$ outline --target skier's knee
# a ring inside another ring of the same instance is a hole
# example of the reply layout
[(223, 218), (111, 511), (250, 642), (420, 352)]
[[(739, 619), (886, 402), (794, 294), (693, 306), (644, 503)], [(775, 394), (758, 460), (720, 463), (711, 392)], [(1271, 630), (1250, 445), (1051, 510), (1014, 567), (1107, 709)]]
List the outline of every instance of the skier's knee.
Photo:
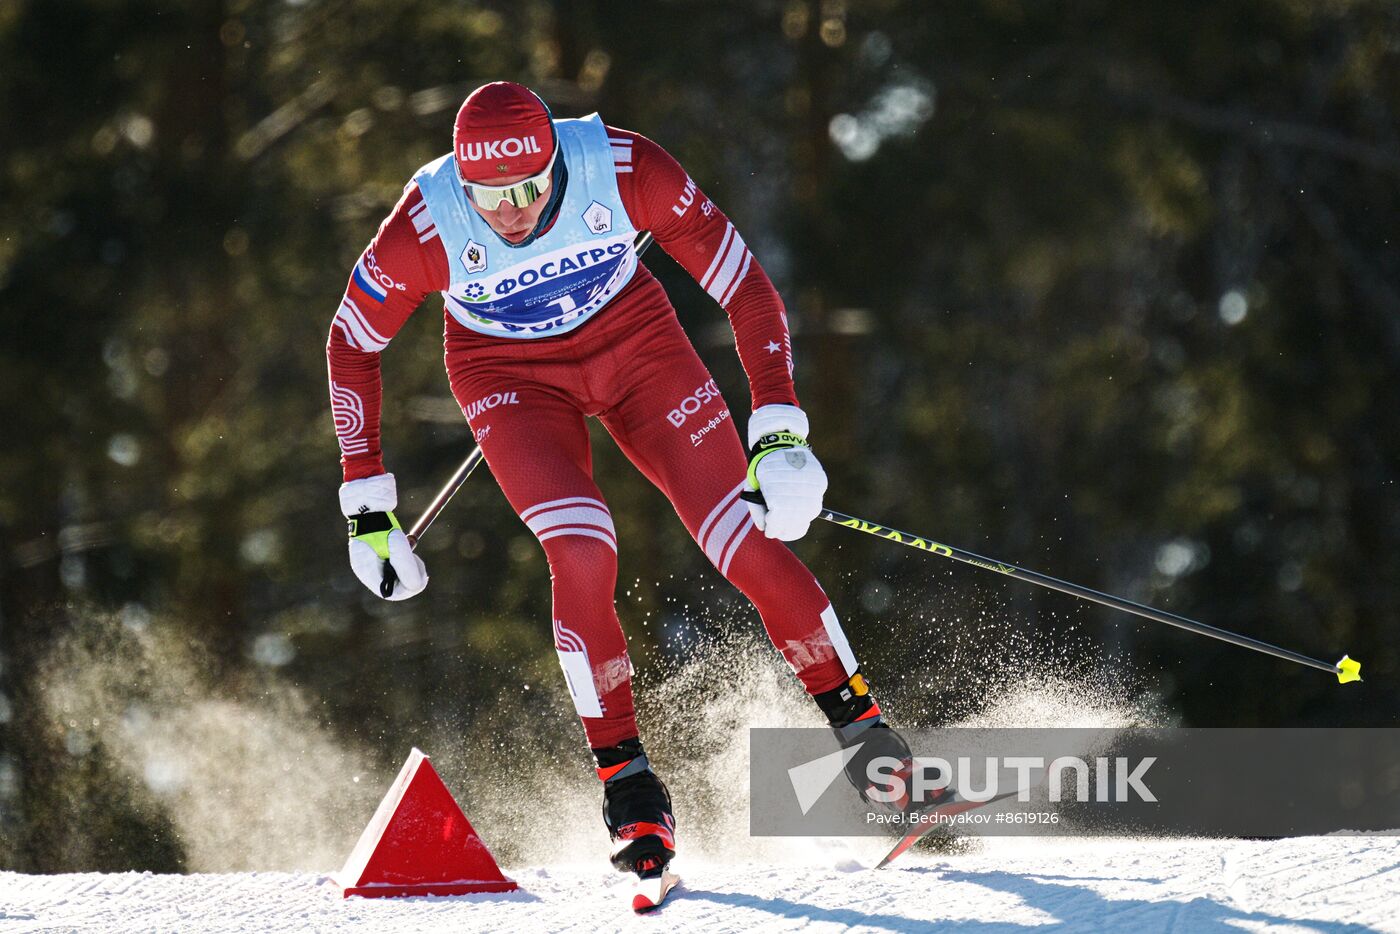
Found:
[(819, 588), (810, 572), (790, 550), (779, 541), (763, 537), (761, 533), (747, 535), (743, 542), (716, 565), (725, 578), (761, 610), (765, 603), (786, 603), (794, 590), (804, 593)]
[(555, 579), (583, 579), (587, 576), (607, 576), (610, 585), (616, 574), (616, 536), (610, 513), (603, 501), (590, 497), (567, 497), (541, 503), (521, 512), (521, 518), (537, 537), (544, 548)]
[(612, 543), (585, 536), (565, 535), (543, 542), (553, 582), (566, 582), (572, 586), (587, 586), (595, 584), (611, 593), (616, 581), (617, 571), (617, 557)]

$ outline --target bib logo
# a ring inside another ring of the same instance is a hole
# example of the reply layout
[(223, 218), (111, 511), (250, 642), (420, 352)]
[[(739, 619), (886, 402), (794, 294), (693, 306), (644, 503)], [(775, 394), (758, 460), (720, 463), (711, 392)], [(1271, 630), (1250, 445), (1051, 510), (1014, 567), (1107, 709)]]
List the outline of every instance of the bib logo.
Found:
[[(608, 259), (614, 259), (632, 251), (631, 243), (613, 243), (605, 247), (599, 246), (582, 250), (571, 256), (561, 251), (534, 258), (509, 269), (510, 273), (525, 266), (517, 275), (507, 275), (500, 277), (491, 290), (497, 296), (506, 296), (521, 288), (529, 288), (545, 281), (591, 268)], [(474, 289), (469, 285), (460, 298), (472, 302), (483, 302), (491, 299), (491, 294), (483, 288)]]
[(667, 419), (673, 426), (678, 427), (684, 424), (687, 418), (697, 412), (710, 402), (719, 399), (720, 395), (715, 381), (711, 379), (699, 387), (690, 395), (681, 400), (678, 406), (667, 414)]
[[(453, 283), (443, 293), (448, 311), (459, 323), (473, 330), (527, 337), (576, 326), (612, 300), (635, 274), (637, 262), (630, 233), (614, 232), (589, 240), (589, 234), (578, 226), (578, 214), (573, 214), (573, 235), (581, 242), (518, 260), (499, 251), (491, 258), (478, 240), (453, 247), (453, 258), (461, 251), (460, 262), (453, 264)], [(474, 245), (480, 250), (480, 261), (474, 265), (468, 248)]]
[(582, 214), (582, 218), (590, 231), (595, 234), (610, 232), (612, 228), (612, 212), (609, 208), (594, 200)]
[(510, 138), (485, 142), (462, 143), (458, 147), (458, 158), (463, 161), (478, 162), (487, 159), (496, 159), (543, 152), (535, 137), (526, 138)]
[(472, 240), (468, 240), (461, 257), (461, 261), (465, 267), (468, 273), (479, 273), (485, 271), (487, 267), (487, 261), (486, 248)]

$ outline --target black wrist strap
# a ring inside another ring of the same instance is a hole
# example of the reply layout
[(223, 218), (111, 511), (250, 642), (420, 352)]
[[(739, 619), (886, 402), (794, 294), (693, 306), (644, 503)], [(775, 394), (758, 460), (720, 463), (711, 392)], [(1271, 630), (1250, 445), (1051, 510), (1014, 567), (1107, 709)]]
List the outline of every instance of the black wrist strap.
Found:
[(353, 538), (363, 535), (391, 530), (394, 526), (387, 512), (367, 512), (351, 517), (347, 517), (349, 536)]
[(810, 447), (809, 443), (800, 435), (790, 432), (783, 431), (769, 433), (759, 437), (749, 451), (751, 461), (760, 454), (769, 451), (785, 449), (795, 447)]

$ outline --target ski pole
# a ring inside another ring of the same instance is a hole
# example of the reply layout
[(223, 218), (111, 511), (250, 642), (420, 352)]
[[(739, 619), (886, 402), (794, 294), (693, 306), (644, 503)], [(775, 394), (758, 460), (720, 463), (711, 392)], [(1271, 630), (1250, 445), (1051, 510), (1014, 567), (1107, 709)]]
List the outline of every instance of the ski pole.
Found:
[[(411, 548), (415, 549), (419, 541), (447, 504), (466, 481), (483, 457), (483, 453), (479, 445), (473, 449), (448, 482), (438, 493), (426, 509), (413, 524), (406, 536)], [(385, 599), (391, 596), (398, 579), (391, 565), (386, 561), (380, 591)], [(634, 243), (634, 251), (639, 258), (653, 242), (651, 231), (644, 231)]]
[[(415, 549), (420, 539), (451, 499), (462, 486), (484, 457), (480, 446), (476, 446), (460, 466), (449, 481), (437, 494), (428, 506), (413, 524), (406, 536), (411, 548)], [(380, 587), (381, 595), (386, 599), (391, 596), (398, 579), (392, 565), (385, 561), (382, 583)]]
[[(1360, 663), (1345, 655), (1335, 665), (1243, 635), (1215, 627), (1131, 601), (949, 546), (927, 538), (895, 530), (882, 525), (825, 508), (818, 516), (827, 521), (881, 538), (1065, 593), (1142, 617), (1336, 675), (1340, 684), (1360, 680)], [(752, 502), (762, 502), (761, 494), (745, 491), (740, 497)]]
[(433, 500), (415, 522), (407, 534), (410, 547), (415, 548), (418, 542), (443, 509), (465, 482), (483, 458), (483, 453), (480, 447), (476, 446), (447, 483), (438, 493)]

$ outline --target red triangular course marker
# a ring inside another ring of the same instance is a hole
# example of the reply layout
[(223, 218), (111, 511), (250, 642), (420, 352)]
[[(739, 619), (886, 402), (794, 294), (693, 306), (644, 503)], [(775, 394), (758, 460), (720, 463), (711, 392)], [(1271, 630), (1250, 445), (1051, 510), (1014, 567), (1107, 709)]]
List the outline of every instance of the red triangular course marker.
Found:
[(506, 878), (424, 753), (414, 748), (357, 844), (337, 880), (346, 896), (384, 897), (428, 895), (457, 895), (485, 892), (516, 891), (518, 883)]

